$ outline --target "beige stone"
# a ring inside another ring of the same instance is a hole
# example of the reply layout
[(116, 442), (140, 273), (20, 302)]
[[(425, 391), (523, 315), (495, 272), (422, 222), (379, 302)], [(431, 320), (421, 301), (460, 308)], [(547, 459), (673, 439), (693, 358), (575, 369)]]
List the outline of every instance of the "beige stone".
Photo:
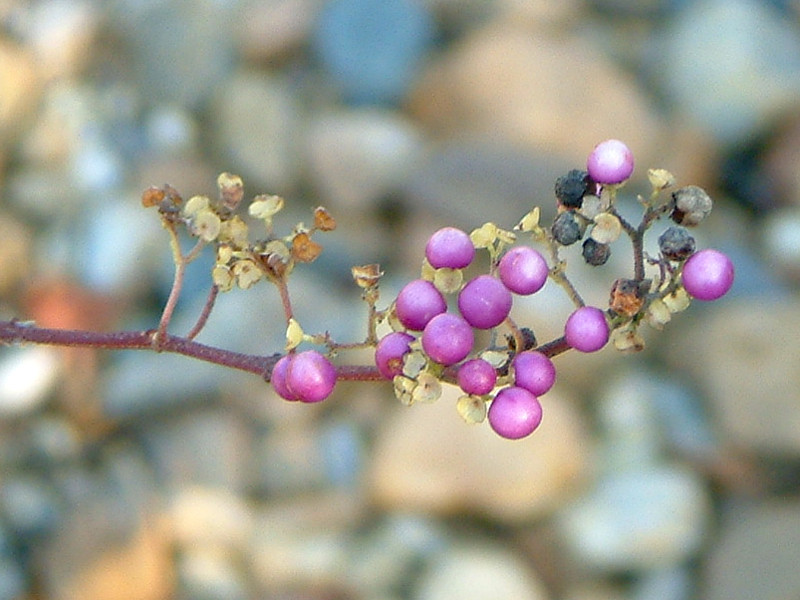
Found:
[(530, 437), (516, 441), (505, 440), (494, 433), (486, 422), (478, 425), (467, 425), (458, 414), (455, 405), (461, 391), (453, 386), (446, 386), (442, 398), (430, 405), (398, 406), (386, 419), (377, 439), (368, 484), (373, 500), (385, 509), (450, 514), (466, 511), (475, 511), (503, 521), (517, 521), (546, 515), (579, 489), (587, 472), (589, 442), (583, 421), (572, 399), (556, 387), (543, 397), (544, 415), (541, 426)]

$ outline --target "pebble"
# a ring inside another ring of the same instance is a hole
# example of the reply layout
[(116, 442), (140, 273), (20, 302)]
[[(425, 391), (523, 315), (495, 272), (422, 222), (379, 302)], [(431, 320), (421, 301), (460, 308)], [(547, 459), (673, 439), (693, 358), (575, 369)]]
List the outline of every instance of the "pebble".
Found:
[(292, 55), (301, 48), (310, 35), (323, 0), (272, 0), (268, 2), (257, 0), (245, 0), (237, 3), (238, 23), (236, 30), (237, 44), (240, 52), (248, 61), (273, 63)]
[[(442, 397), (431, 405), (397, 406), (389, 413), (377, 435), (368, 477), (368, 488), (373, 499), (384, 510), (415, 510), (430, 514), (455, 514), (475, 512), (503, 522), (513, 522), (545, 516), (574, 496), (587, 476), (588, 440), (585, 425), (572, 400), (559, 389), (552, 390), (543, 398), (544, 416), (542, 424), (534, 435), (517, 442), (510, 442), (499, 437), (486, 424), (468, 426), (455, 411), (455, 404), (460, 392), (453, 386), (445, 386)], [(385, 395), (390, 398), (391, 391), (387, 385)]]
[(253, 597), (248, 591), (248, 587), (243, 575), (236, 566), (237, 556), (229, 554), (222, 554), (202, 548), (190, 548), (182, 551), (177, 559), (178, 597), (189, 598), (196, 600), (246, 600)]
[(597, 480), (593, 489), (560, 511), (556, 523), (568, 547), (577, 559), (590, 568), (611, 572), (623, 572), (673, 566), (689, 559), (698, 551), (704, 542), (711, 505), (700, 476), (678, 465), (661, 464), (647, 469), (641, 468), (627, 469), (603, 475)]
[(171, 499), (166, 511), (172, 533), (177, 543), (186, 548), (207, 549), (210, 554), (233, 550), (242, 547), (248, 536), (252, 526), (252, 514), (242, 498), (229, 488), (194, 485), (190, 484), (178, 489)]
[(713, 134), (719, 143), (732, 145), (744, 141), (765, 130), (777, 116), (797, 107), (797, 96), (800, 89), (800, 44), (795, 25), (768, 3), (755, 0), (705, 0), (687, 4), (666, 28), (662, 37), (654, 36), (648, 68), (660, 74), (657, 82), (672, 104), (687, 114), (700, 126)]
[(447, 136), (482, 136), (489, 141), (498, 139), (535, 152), (546, 152), (580, 166), (584, 164), (589, 152), (601, 140), (613, 137), (623, 140), (635, 151), (639, 164), (652, 164), (662, 125), (649, 108), (647, 100), (630, 76), (608, 61), (584, 40), (577, 36), (535, 31), (503, 22), (490, 24), (472, 31), (430, 63), (409, 101), (410, 110), (431, 130)]
[(150, 101), (174, 103), (195, 108), (200, 107), (227, 77), (235, 59), (234, 10), (236, 1), (179, 0), (175, 2), (120, 0), (110, 5), (108, 24), (115, 34), (123, 38), (121, 58), (131, 69), (136, 88), (147, 94)]
[(441, 554), (447, 551), (451, 544), (451, 534), (441, 524), (426, 516), (404, 512), (386, 514), (380, 522), (372, 526), (360, 536), (353, 538), (348, 556), (347, 582), (367, 597), (371, 598), (386, 590), (400, 589), (418, 577), (420, 564), (427, 564)]
[(360, 109), (344, 112), (321, 114), (309, 124), (305, 145), (308, 158), (309, 176), (316, 186), (325, 203), (335, 210), (342, 208), (357, 211), (366, 211), (379, 199), (397, 190), (410, 175), (414, 164), (421, 154), (422, 135), (411, 121), (393, 112), (375, 109)]
[(215, 86), (219, 90), (214, 99), (213, 123), (214, 138), (225, 163), (231, 165), (231, 170), (242, 176), (249, 189), (256, 189), (261, 193), (286, 194), (295, 188), (299, 171), (299, 145), (302, 117), (298, 102), (286, 76), (249, 70), (241, 70), (230, 74), (221, 85)]
[(797, 568), (798, 549), (800, 545), (800, 506), (795, 499), (780, 500), (776, 499), (732, 509), (724, 516), (719, 534), (709, 552), (708, 559), (702, 571), (702, 583), (700, 589), (700, 597), (710, 600), (747, 600), (755, 598), (796, 598), (800, 592), (800, 572)]
[(370, 0), (333, 0), (326, 3), (320, 12), (311, 38), (312, 44), (326, 73), (346, 101), (356, 104), (393, 105), (403, 100), (418, 74), (425, 55), (431, 47), (436, 29), (435, 22), (423, 3), (406, 0), (386, 0), (377, 3)]
[[(31, 117), (42, 91), (42, 84), (34, 56), (24, 48), (4, 39), (0, 43), (0, 97), (4, 98), (0, 106), (0, 139), (4, 138), (10, 140), (17, 136), (22, 130), (27, 119)], [(3, 148), (0, 152), (0, 159), (2, 159)], [(4, 141), (2, 146), (7, 145)]]
[[(723, 439), (738, 446), (748, 447), (758, 452), (796, 456), (800, 451), (800, 413), (797, 409), (797, 391), (800, 387), (800, 357), (794, 350), (800, 331), (800, 305), (798, 301), (774, 297), (760, 299), (758, 309), (747, 299), (719, 303), (706, 313), (676, 327), (672, 334), (679, 343), (672, 342), (667, 349), (667, 358), (678, 380), (684, 375), (695, 380), (707, 394), (716, 423), (720, 426)], [(700, 310), (693, 305), (691, 310)]]
[(29, 543), (36, 538), (47, 534), (53, 531), (59, 523), (62, 510), (55, 492), (47, 483), (32, 475), (19, 474), (4, 477), (3, 485), (0, 489), (0, 513), (10, 532), (20, 539), (25, 540)]
[(521, 557), (516, 555), (505, 547), (469, 540), (450, 549), (437, 560), (432, 561), (417, 583), (411, 597), (415, 600), (459, 600), (465, 598), (472, 600), (492, 600), (498, 598), (513, 598), (517, 600), (545, 600), (549, 597), (542, 583)]
[(62, 363), (56, 350), (45, 346), (29, 346), (12, 349), (7, 349), (0, 360), (0, 416), (5, 418), (30, 414), (42, 405), (62, 374)]

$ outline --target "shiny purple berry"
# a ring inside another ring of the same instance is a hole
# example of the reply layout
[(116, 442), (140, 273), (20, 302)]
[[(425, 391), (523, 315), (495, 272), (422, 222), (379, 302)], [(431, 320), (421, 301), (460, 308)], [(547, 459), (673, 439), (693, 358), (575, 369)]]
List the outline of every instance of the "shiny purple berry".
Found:
[(537, 397), (528, 390), (515, 386), (502, 389), (492, 401), (488, 411), (488, 420), (493, 430), (501, 436), (508, 439), (519, 439), (529, 435), (540, 425), (542, 418), (542, 407)]
[(469, 324), (480, 329), (490, 329), (500, 324), (508, 317), (512, 304), (512, 297), (507, 287), (498, 279), (490, 275), (480, 275), (467, 283), (462, 289), (458, 297), (458, 305), (460, 313)]
[(443, 313), (433, 317), (424, 329), (421, 338), (423, 350), (433, 361), (446, 366), (456, 364), (468, 356), (472, 349), (474, 342), (474, 336), (472, 328), (462, 317), (451, 313)]
[(609, 139), (597, 145), (587, 159), (587, 169), (589, 176), (594, 182), (602, 184), (616, 184), (627, 180), (631, 175), (634, 169), (634, 159), (631, 151), (626, 144), (619, 140)]
[(536, 396), (541, 396), (551, 389), (555, 382), (556, 376), (556, 370), (552, 361), (542, 353), (537, 351), (526, 351), (517, 354), (511, 362), (514, 372), (514, 382), (516, 386), (524, 388)]
[(477, 358), (465, 362), (459, 368), (457, 375), (457, 382), (460, 388), (467, 394), (480, 395), (488, 394), (494, 388), (497, 378), (497, 374), (493, 366), (487, 361), (481, 358)]
[(467, 267), (472, 261), (475, 255), (475, 248), (468, 234), (461, 230), (453, 227), (445, 227), (437, 231), (431, 236), (426, 245), (425, 254), (430, 265), (436, 269), (441, 268), (461, 269)]
[(410, 330), (421, 331), (433, 317), (446, 311), (447, 305), (444, 296), (430, 281), (419, 279), (410, 282), (403, 287), (399, 293), (395, 302), (396, 316), (403, 325)]
[(387, 379), (392, 379), (397, 375), (402, 374), (404, 356), (410, 351), (410, 344), (415, 338), (409, 334), (402, 332), (391, 332), (382, 338), (378, 343), (375, 350), (375, 363), (380, 373)]
[(299, 399), (287, 386), (287, 373), (290, 362), (294, 355), (288, 354), (279, 359), (273, 368), (270, 379), (273, 387), (278, 394), (286, 400), (295, 401)]
[(698, 300), (709, 301), (718, 299), (728, 292), (734, 282), (734, 266), (728, 255), (713, 249), (704, 249), (695, 253), (685, 262), (682, 272), (682, 281), (687, 293)]
[(326, 399), (332, 392), (335, 386), (337, 376), (335, 368), (329, 360), (316, 350), (310, 350), (293, 355), (289, 363), (286, 373), (286, 385), (289, 391), (295, 395), (302, 402), (314, 403)]
[(528, 246), (516, 246), (507, 251), (499, 262), (497, 272), (502, 283), (512, 292), (522, 295), (530, 295), (540, 290), (546, 282), (549, 272), (547, 262), (540, 252)]
[(604, 312), (597, 307), (585, 306), (574, 311), (568, 318), (565, 325), (565, 338), (570, 347), (582, 352), (593, 352), (601, 349), (608, 341), (610, 333)]

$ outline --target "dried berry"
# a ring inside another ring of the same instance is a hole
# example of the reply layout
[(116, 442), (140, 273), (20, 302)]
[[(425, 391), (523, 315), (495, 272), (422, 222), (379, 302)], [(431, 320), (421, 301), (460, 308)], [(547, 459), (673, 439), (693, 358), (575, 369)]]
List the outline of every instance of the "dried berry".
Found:
[(631, 279), (619, 279), (614, 282), (611, 290), (609, 306), (615, 313), (628, 317), (636, 315), (641, 309), (644, 304), (649, 280), (641, 282)]
[(712, 209), (713, 203), (709, 195), (701, 188), (697, 186), (691, 185), (679, 189), (672, 194), (674, 206), (671, 216), (672, 220), (680, 225), (689, 226), (689, 227), (697, 225), (708, 216)]
[(677, 261), (684, 260), (693, 254), (696, 246), (694, 238), (689, 234), (687, 230), (681, 227), (671, 226), (661, 234), (658, 239), (659, 247), (661, 252), (666, 258)]
[(553, 235), (557, 242), (565, 246), (571, 245), (582, 238), (585, 227), (574, 211), (570, 210), (559, 214), (554, 221), (551, 230)]
[(592, 238), (587, 238), (584, 242), (582, 248), (582, 254), (587, 264), (594, 266), (599, 266), (605, 264), (610, 256), (611, 252), (610, 245), (598, 242)]
[(555, 194), (559, 202), (564, 206), (568, 208), (581, 208), (583, 197), (587, 192), (589, 184), (588, 171), (573, 169), (566, 174), (558, 178), (555, 183)]

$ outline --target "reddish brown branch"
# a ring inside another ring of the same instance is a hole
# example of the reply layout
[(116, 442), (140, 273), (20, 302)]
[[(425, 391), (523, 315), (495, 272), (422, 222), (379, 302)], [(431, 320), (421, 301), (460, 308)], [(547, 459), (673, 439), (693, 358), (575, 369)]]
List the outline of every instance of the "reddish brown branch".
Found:
[[(0, 321), (0, 342), (8, 344), (21, 343), (116, 350), (154, 350), (153, 343), (154, 330), (142, 331), (98, 332), (75, 330), (41, 328), (18, 321)], [(171, 335), (167, 335), (159, 341), (158, 351), (175, 353), (223, 366), (249, 372), (263, 377), (269, 381), (272, 368), (281, 355), (264, 356), (241, 353), (203, 344), (189, 339)], [(376, 381), (381, 380), (381, 376), (375, 367), (363, 366), (342, 366), (337, 368), (339, 380)]]

